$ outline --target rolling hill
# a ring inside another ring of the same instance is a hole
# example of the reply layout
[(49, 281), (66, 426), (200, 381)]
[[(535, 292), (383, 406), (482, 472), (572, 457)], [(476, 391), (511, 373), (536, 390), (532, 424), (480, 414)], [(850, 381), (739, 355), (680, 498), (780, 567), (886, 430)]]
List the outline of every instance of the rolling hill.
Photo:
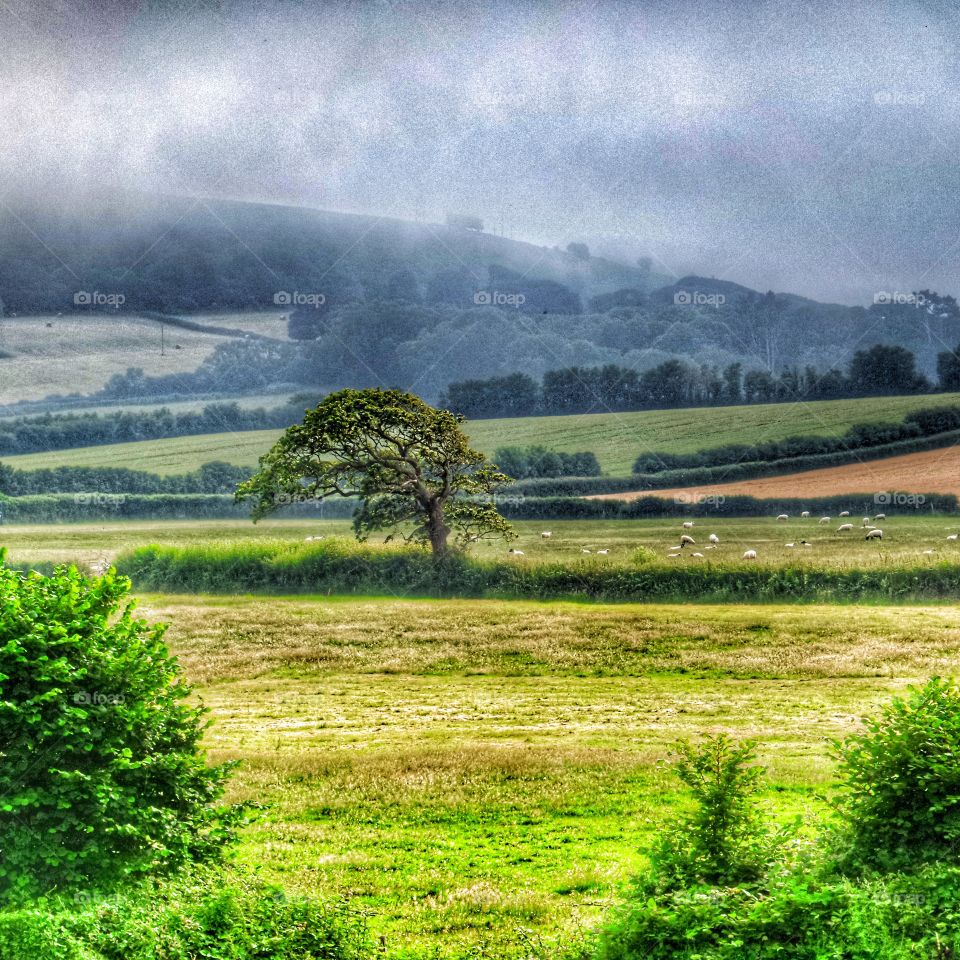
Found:
[[(933, 395), (711, 408), (473, 421), (466, 426), (475, 446), (490, 455), (499, 447), (540, 444), (550, 449), (572, 452), (587, 450), (596, 453), (605, 475), (629, 476), (634, 460), (641, 451), (684, 453), (731, 443), (755, 443), (798, 435), (841, 435), (850, 425), (867, 421), (897, 421), (913, 409), (960, 403), (960, 394)], [(72, 465), (85, 466), (120, 465), (162, 474), (175, 474), (189, 471), (215, 459), (251, 468), (276, 439), (278, 430), (215, 434), (83, 448), (5, 458), (4, 462), (23, 469)]]

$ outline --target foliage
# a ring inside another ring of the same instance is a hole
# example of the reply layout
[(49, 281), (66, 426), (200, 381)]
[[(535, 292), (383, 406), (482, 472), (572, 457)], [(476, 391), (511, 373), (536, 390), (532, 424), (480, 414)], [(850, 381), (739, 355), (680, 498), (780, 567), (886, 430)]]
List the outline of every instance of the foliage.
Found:
[(755, 801), (764, 772), (756, 763), (756, 745), (752, 740), (736, 744), (724, 734), (708, 737), (699, 747), (684, 741), (677, 746), (676, 774), (692, 793), (696, 807), (694, 812), (680, 819), (669, 832), (665, 832), (651, 854), (653, 865), (653, 888), (661, 890), (681, 889), (702, 884), (726, 886), (755, 882), (765, 876), (781, 847), (786, 836), (770, 831)]
[(960, 689), (954, 681), (934, 677), (921, 688), (912, 688), (906, 698), (897, 697), (884, 707), (879, 717), (866, 719), (864, 731), (836, 744), (842, 792), (838, 805), (842, 820), (837, 839), (845, 863), (852, 867), (894, 868), (929, 861), (954, 859), (960, 834)]
[(573, 476), (583, 477), (600, 475), (600, 466), (594, 454), (590, 452), (581, 452), (571, 453), (547, 450), (544, 446), (532, 445), (527, 447), (502, 447), (495, 450), (494, 459), (500, 469), (513, 478), (522, 479), (537, 477), (550, 477)]
[(394, 390), (344, 390), (328, 396), (319, 406), (307, 413), (302, 424), (291, 427), (260, 462), (261, 472), (238, 488), (237, 499), (253, 498), (255, 518), (262, 517), (287, 503), (321, 499), (334, 495), (357, 498), (361, 505), (354, 518), (354, 530), (362, 540), (373, 531), (387, 529), (403, 532), (407, 539), (430, 544), (435, 555), (446, 551), (448, 534), (455, 531), (461, 544), (488, 537), (509, 536), (509, 527), (490, 500), (483, 499), (509, 479), (472, 448), (461, 428), (463, 418), (444, 410), (435, 410), (414, 395)]
[(194, 870), (173, 880), (143, 881), (111, 896), (85, 890), (70, 898), (52, 898), (16, 910), (0, 911), (0, 960), (158, 960), (319, 960), (368, 960), (375, 952), (363, 918), (343, 905), (287, 895), (283, 890), (237, 872)]
[(42, 890), (107, 882), (216, 851), (228, 835), (227, 825), (215, 805), (229, 768), (207, 766), (199, 745), (205, 727), (203, 709), (184, 703), (191, 692), (162, 642), (164, 629), (134, 617), (132, 605), (125, 602), (130, 582), (112, 573), (88, 581), (73, 568), (59, 568), (48, 577), (0, 568), (0, 850), (0, 897), (20, 899)]

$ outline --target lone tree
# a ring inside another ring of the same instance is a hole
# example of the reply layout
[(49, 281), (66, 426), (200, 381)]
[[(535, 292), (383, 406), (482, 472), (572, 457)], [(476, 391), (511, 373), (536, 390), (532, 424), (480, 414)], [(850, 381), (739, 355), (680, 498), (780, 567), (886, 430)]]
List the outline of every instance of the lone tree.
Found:
[(484, 538), (512, 537), (511, 527), (488, 499), (498, 485), (511, 480), (470, 446), (460, 426), (463, 416), (433, 408), (414, 395), (397, 390), (347, 389), (329, 395), (297, 425), (291, 426), (260, 462), (260, 472), (237, 488), (237, 500), (253, 499), (253, 519), (260, 519), (285, 504), (337, 495), (361, 499), (352, 526), (361, 541), (374, 531), (388, 529), (402, 532), (406, 540), (429, 544), (437, 557), (447, 553), (449, 536), (454, 531), (461, 545)]

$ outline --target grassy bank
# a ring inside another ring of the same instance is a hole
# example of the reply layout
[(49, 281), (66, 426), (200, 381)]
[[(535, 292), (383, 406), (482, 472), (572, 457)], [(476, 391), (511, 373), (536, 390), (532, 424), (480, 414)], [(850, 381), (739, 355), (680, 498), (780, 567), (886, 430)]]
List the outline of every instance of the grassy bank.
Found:
[(734, 558), (690, 564), (681, 559), (663, 560), (643, 552), (638, 562), (608, 562), (604, 557), (535, 562), (486, 560), (453, 554), (439, 563), (427, 552), (413, 548), (361, 546), (346, 540), (330, 539), (318, 544), (255, 543), (184, 547), (147, 546), (119, 556), (117, 566), (139, 589), (175, 592), (220, 593), (303, 593), (445, 597), (491, 597), (546, 600), (571, 599), (611, 602), (666, 601), (727, 602), (899, 602), (956, 599), (960, 593), (960, 563), (944, 561), (936, 563), (903, 562), (866, 568), (798, 564), (763, 566)]

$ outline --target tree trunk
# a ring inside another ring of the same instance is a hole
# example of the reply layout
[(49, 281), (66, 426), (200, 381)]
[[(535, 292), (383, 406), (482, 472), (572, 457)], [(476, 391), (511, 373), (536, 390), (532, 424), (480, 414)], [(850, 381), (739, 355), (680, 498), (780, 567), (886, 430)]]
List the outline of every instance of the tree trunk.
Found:
[(432, 551), (434, 556), (443, 556), (448, 548), (447, 540), (451, 531), (445, 524), (443, 518), (443, 504), (435, 500), (429, 505), (427, 527)]

